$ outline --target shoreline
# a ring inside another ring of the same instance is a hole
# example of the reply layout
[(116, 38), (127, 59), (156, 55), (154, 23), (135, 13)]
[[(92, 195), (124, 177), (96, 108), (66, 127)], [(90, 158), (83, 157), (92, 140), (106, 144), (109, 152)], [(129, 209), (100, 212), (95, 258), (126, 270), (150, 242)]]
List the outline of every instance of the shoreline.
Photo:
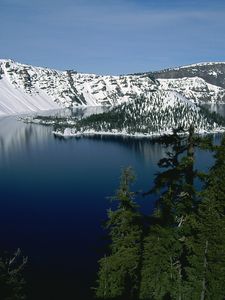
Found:
[[(142, 139), (145, 138), (150, 139), (154, 139), (162, 137), (166, 135), (171, 135), (173, 131), (171, 130), (170, 130), (158, 133), (150, 133), (152, 134), (146, 133), (147, 134), (141, 133), (132, 134), (125, 132), (103, 132), (105, 131), (100, 132), (92, 131), (88, 131), (72, 133), (71, 132), (65, 133), (65, 130), (64, 133), (57, 131), (52, 131), (53, 135), (65, 138), (71, 138), (75, 137), (79, 138), (84, 137), (105, 136), (112, 136), (125, 137)], [(200, 130), (195, 132), (195, 134), (200, 135), (222, 134), (225, 132), (225, 128), (218, 128), (209, 131), (205, 130)], [(184, 135), (186, 135), (185, 132)]]

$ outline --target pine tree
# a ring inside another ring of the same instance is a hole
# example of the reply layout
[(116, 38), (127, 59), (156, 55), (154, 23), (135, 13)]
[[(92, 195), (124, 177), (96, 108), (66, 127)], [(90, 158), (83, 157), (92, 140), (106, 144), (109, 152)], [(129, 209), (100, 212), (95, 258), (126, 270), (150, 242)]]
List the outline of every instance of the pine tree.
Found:
[(136, 299), (139, 292), (142, 244), (142, 234), (141, 215), (137, 210), (137, 206), (134, 201), (134, 193), (130, 191), (130, 185), (134, 179), (132, 169), (128, 168), (123, 171), (119, 188), (112, 200), (117, 202), (117, 208), (114, 210), (108, 210), (108, 216), (107, 227), (111, 241), (109, 249), (109, 253), (99, 260), (99, 268), (96, 294), (97, 298), (104, 299)]
[(187, 248), (189, 252), (188, 259), (190, 265), (187, 268), (188, 280), (186, 288), (186, 300), (191, 293), (193, 300), (198, 299), (204, 300), (207, 299), (214, 299), (221, 300), (225, 298), (225, 238), (224, 240), (225, 232), (225, 159), (225, 137), (224, 137), (219, 147), (216, 147), (215, 163), (208, 176), (205, 188), (201, 194), (201, 203), (200, 203), (197, 215), (192, 215), (192, 233), (186, 241)]

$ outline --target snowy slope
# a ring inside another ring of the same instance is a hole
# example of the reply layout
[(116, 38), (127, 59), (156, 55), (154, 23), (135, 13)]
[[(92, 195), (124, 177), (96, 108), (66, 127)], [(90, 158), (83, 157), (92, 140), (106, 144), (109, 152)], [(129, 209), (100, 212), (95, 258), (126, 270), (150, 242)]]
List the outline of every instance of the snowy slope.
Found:
[(169, 90), (178, 92), (184, 96), (188, 99), (193, 100), (198, 103), (201, 102), (220, 103), (224, 103), (225, 101), (225, 90), (221, 87), (207, 83), (204, 79), (197, 77), (183, 77), (185, 78), (169, 79), (157, 79), (160, 83), (160, 88), (163, 90)]
[(205, 82), (222, 88), (225, 89), (225, 62), (206, 62), (204, 63), (200, 63), (174, 68), (167, 69), (159, 71), (152, 72), (146, 73), (148, 74), (155, 77), (155, 78), (168, 79), (176, 79), (188, 77), (197, 77), (202, 78)]
[(194, 102), (205, 102), (212, 103), (225, 102), (225, 63), (207, 63), (188, 66), (151, 73), (115, 76), (103, 76), (92, 74), (84, 74), (69, 70), (67, 71), (59, 71), (51, 69), (32, 66), (18, 63), (11, 60), (0, 60), (0, 115), (18, 114), (18, 113), (61, 108), (72, 108), (78, 106), (96, 106), (107, 105), (111, 106), (120, 104), (124, 102), (131, 101), (141, 95), (146, 95), (158, 90), (175, 91)]
[(75, 107), (81, 105), (91, 106), (108, 105), (112, 105), (120, 103), (136, 97), (143, 93), (156, 89), (157, 85), (149, 76), (143, 75), (134, 78), (134, 76), (100, 76), (93, 74), (83, 74), (72, 71), (58, 71), (50, 69), (30, 66), (28, 65), (17, 63), (11, 60), (0, 60), (0, 114), (9, 114), (18, 113), (26, 111), (33, 111), (49, 109), (53, 109), (61, 107)]
[(0, 80), (0, 115), (5, 115), (16, 114), (25, 112), (29, 111), (48, 110), (60, 107), (43, 91), (41, 91), (33, 95), (29, 94), (18, 88), (13, 87), (9, 80), (3, 76), (2, 80)]

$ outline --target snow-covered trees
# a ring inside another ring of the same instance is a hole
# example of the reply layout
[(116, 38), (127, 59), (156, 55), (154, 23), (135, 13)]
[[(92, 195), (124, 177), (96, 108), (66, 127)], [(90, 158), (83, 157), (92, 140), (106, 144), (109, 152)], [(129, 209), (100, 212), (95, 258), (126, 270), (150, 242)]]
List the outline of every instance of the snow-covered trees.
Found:
[(206, 109), (194, 104), (175, 92), (167, 91), (156, 91), (146, 95), (142, 95), (128, 102), (116, 106), (112, 108), (107, 112), (92, 115), (78, 121), (74, 124), (70, 124), (69, 120), (63, 124), (59, 124), (55, 123), (55, 131), (58, 131), (63, 134), (64, 130), (68, 127), (72, 135), (78, 133), (83, 134), (91, 132), (98, 134), (104, 133), (112, 134), (114, 133), (128, 135), (144, 135), (148, 136), (155, 135), (161, 135), (167, 133), (171, 133), (173, 128), (183, 127), (187, 130), (192, 123), (195, 128), (196, 132), (208, 132), (220, 129), (221, 127), (225, 128), (225, 120), (215, 113), (211, 113)]

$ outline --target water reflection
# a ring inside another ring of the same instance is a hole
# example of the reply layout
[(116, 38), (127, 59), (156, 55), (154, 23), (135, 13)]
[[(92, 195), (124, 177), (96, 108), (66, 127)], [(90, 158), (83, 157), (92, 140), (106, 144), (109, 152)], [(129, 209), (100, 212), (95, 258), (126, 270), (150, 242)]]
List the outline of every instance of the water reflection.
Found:
[[(34, 151), (37, 152), (44, 148), (48, 148), (50, 144), (55, 144), (59, 143), (64, 144), (75, 144), (87, 139), (105, 144), (116, 144), (129, 150), (134, 153), (148, 164), (156, 163), (160, 157), (165, 156), (165, 150), (162, 146), (147, 139), (136, 139), (127, 137), (99, 136), (84, 138), (68, 138), (68, 139), (56, 137), (52, 134), (52, 127), (30, 124), (26, 124), (21, 121), (19, 121), (17, 117), (6, 117), (0, 119), (0, 160), (1, 164), (4, 162), (14, 161), (18, 155), (25, 154), (29, 155), (29, 153)], [(93, 113), (93, 109), (77, 109), (76, 111), (66, 110), (54, 111), (49, 113), (51, 114), (63, 116), (67, 116), (71, 114), (78, 116), (83, 115), (88, 115)], [(95, 113), (99, 113), (99, 108), (95, 109)]]
[[(128, 137), (108, 136), (98, 136), (85, 138), (68, 138), (66, 139), (58, 137), (54, 137), (52, 134), (52, 127), (29, 124), (24, 123), (14, 116), (15, 117), (10, 117), (0, 118), (0, 162), (4, 160), (4, 162), (15, 159), (16, 156), (21, 153), (27, 153), (40, 150), (48, 147), (49, 144), (62, 143), (72, 143), (76, 144), (80, 139), (84, 140), (88, 139), (97, 142), (120, 145), (120, 147), (124, 147), (135, 153), (140, 159), (144, 160), (146, 164), (156, 164), (159, 159), (164, 156), (167, 150), (159, 144), (147, 139), (137, 139)], [(108, 110), (108, 107), (82, 107), (71, 110), (72, 109), (66, 109), (47, 111), (41, 112), (41, 115), (54, 115), (62, 117), (71, 116), (82, 117), (103, 112)], [(225, 105), (211, 104), (213, 105), (206, 105), (211, 111), (215, 111), (225, 117)], [(216, 141), (221, 139), (215, 134)]]
[[(79, 137), (78, 138), (74, 137), (70, 138), (61, 138), (59, 139), (66, 141), (66, 140), (77, 139), (75, 140), (83, 139), (83, 140), (87, 139), (92, 140), (96, 142), (106, 143), (111, 144), (115, 144), (125, 148), (130, 151), (136, 153), (136, 155), (145, 161), (145, 163), (149, 165), (156, 164), (160, 158), (165, 156), (167, 151), (168, 151), (168, 147), (167, 149), (160, 144), (151, 140), (147, 138), (138, 138), (122, 136), (107, 136), (103, 135), (101, 136)], [(60, 137), (55, 137), (58, 138)]]
[[(31, 124), (26, 124), (21, 121), (19, 121), (19, 117), (13, 116), (0, 118), (0, 160), (6, 161), (10, 158), (12, 158), (16, 155), (22, 152), (27, 152), (33, 149), (38, 149), (44, 146), (49, 143), (49, 141), (53, 139), (51, 127), (35, 125)], [(84, 117), (96, 113), (100, 113), (107, 110), (107, 107), (91, 107), (87, 108), (83, 107), (82, 108), (72, 109), (64, 109), (58, 110), (44, 111), (40, 113), (36, 113), (35, 115), (39, 114), (44, 115), (54, 115), (62, 117), (73, 116), (82, 116)]]
[(51, 128), (46, 127), (42, 126), (37, 126), (30, 124), (25, 124), (17, 119), (16, 117), (6, 117), (0, 119), (0, 161), (3, 160), (3, 161), (7, 160), (11, 157), (12, 158), (17, 154), (21, 152), (26, 152), (33, 148), (37, 148), (41, 147), (48, 142), (49, 137), (51, 133)]
[(42, 111), (34, 115), (45, 115), (50, 116), (54, 115), (60, 117), (74, 117), (79, 116), (86, 117), (93, 114), (97, 114), (105, 112), (106, 112), (111, 108), (108, 106), (92, 106), (94, 107), (88, 106), (90, 107), (79, 107), (71, 109), (70, 108), (64, 109), (60, 109), (48, 111)]

